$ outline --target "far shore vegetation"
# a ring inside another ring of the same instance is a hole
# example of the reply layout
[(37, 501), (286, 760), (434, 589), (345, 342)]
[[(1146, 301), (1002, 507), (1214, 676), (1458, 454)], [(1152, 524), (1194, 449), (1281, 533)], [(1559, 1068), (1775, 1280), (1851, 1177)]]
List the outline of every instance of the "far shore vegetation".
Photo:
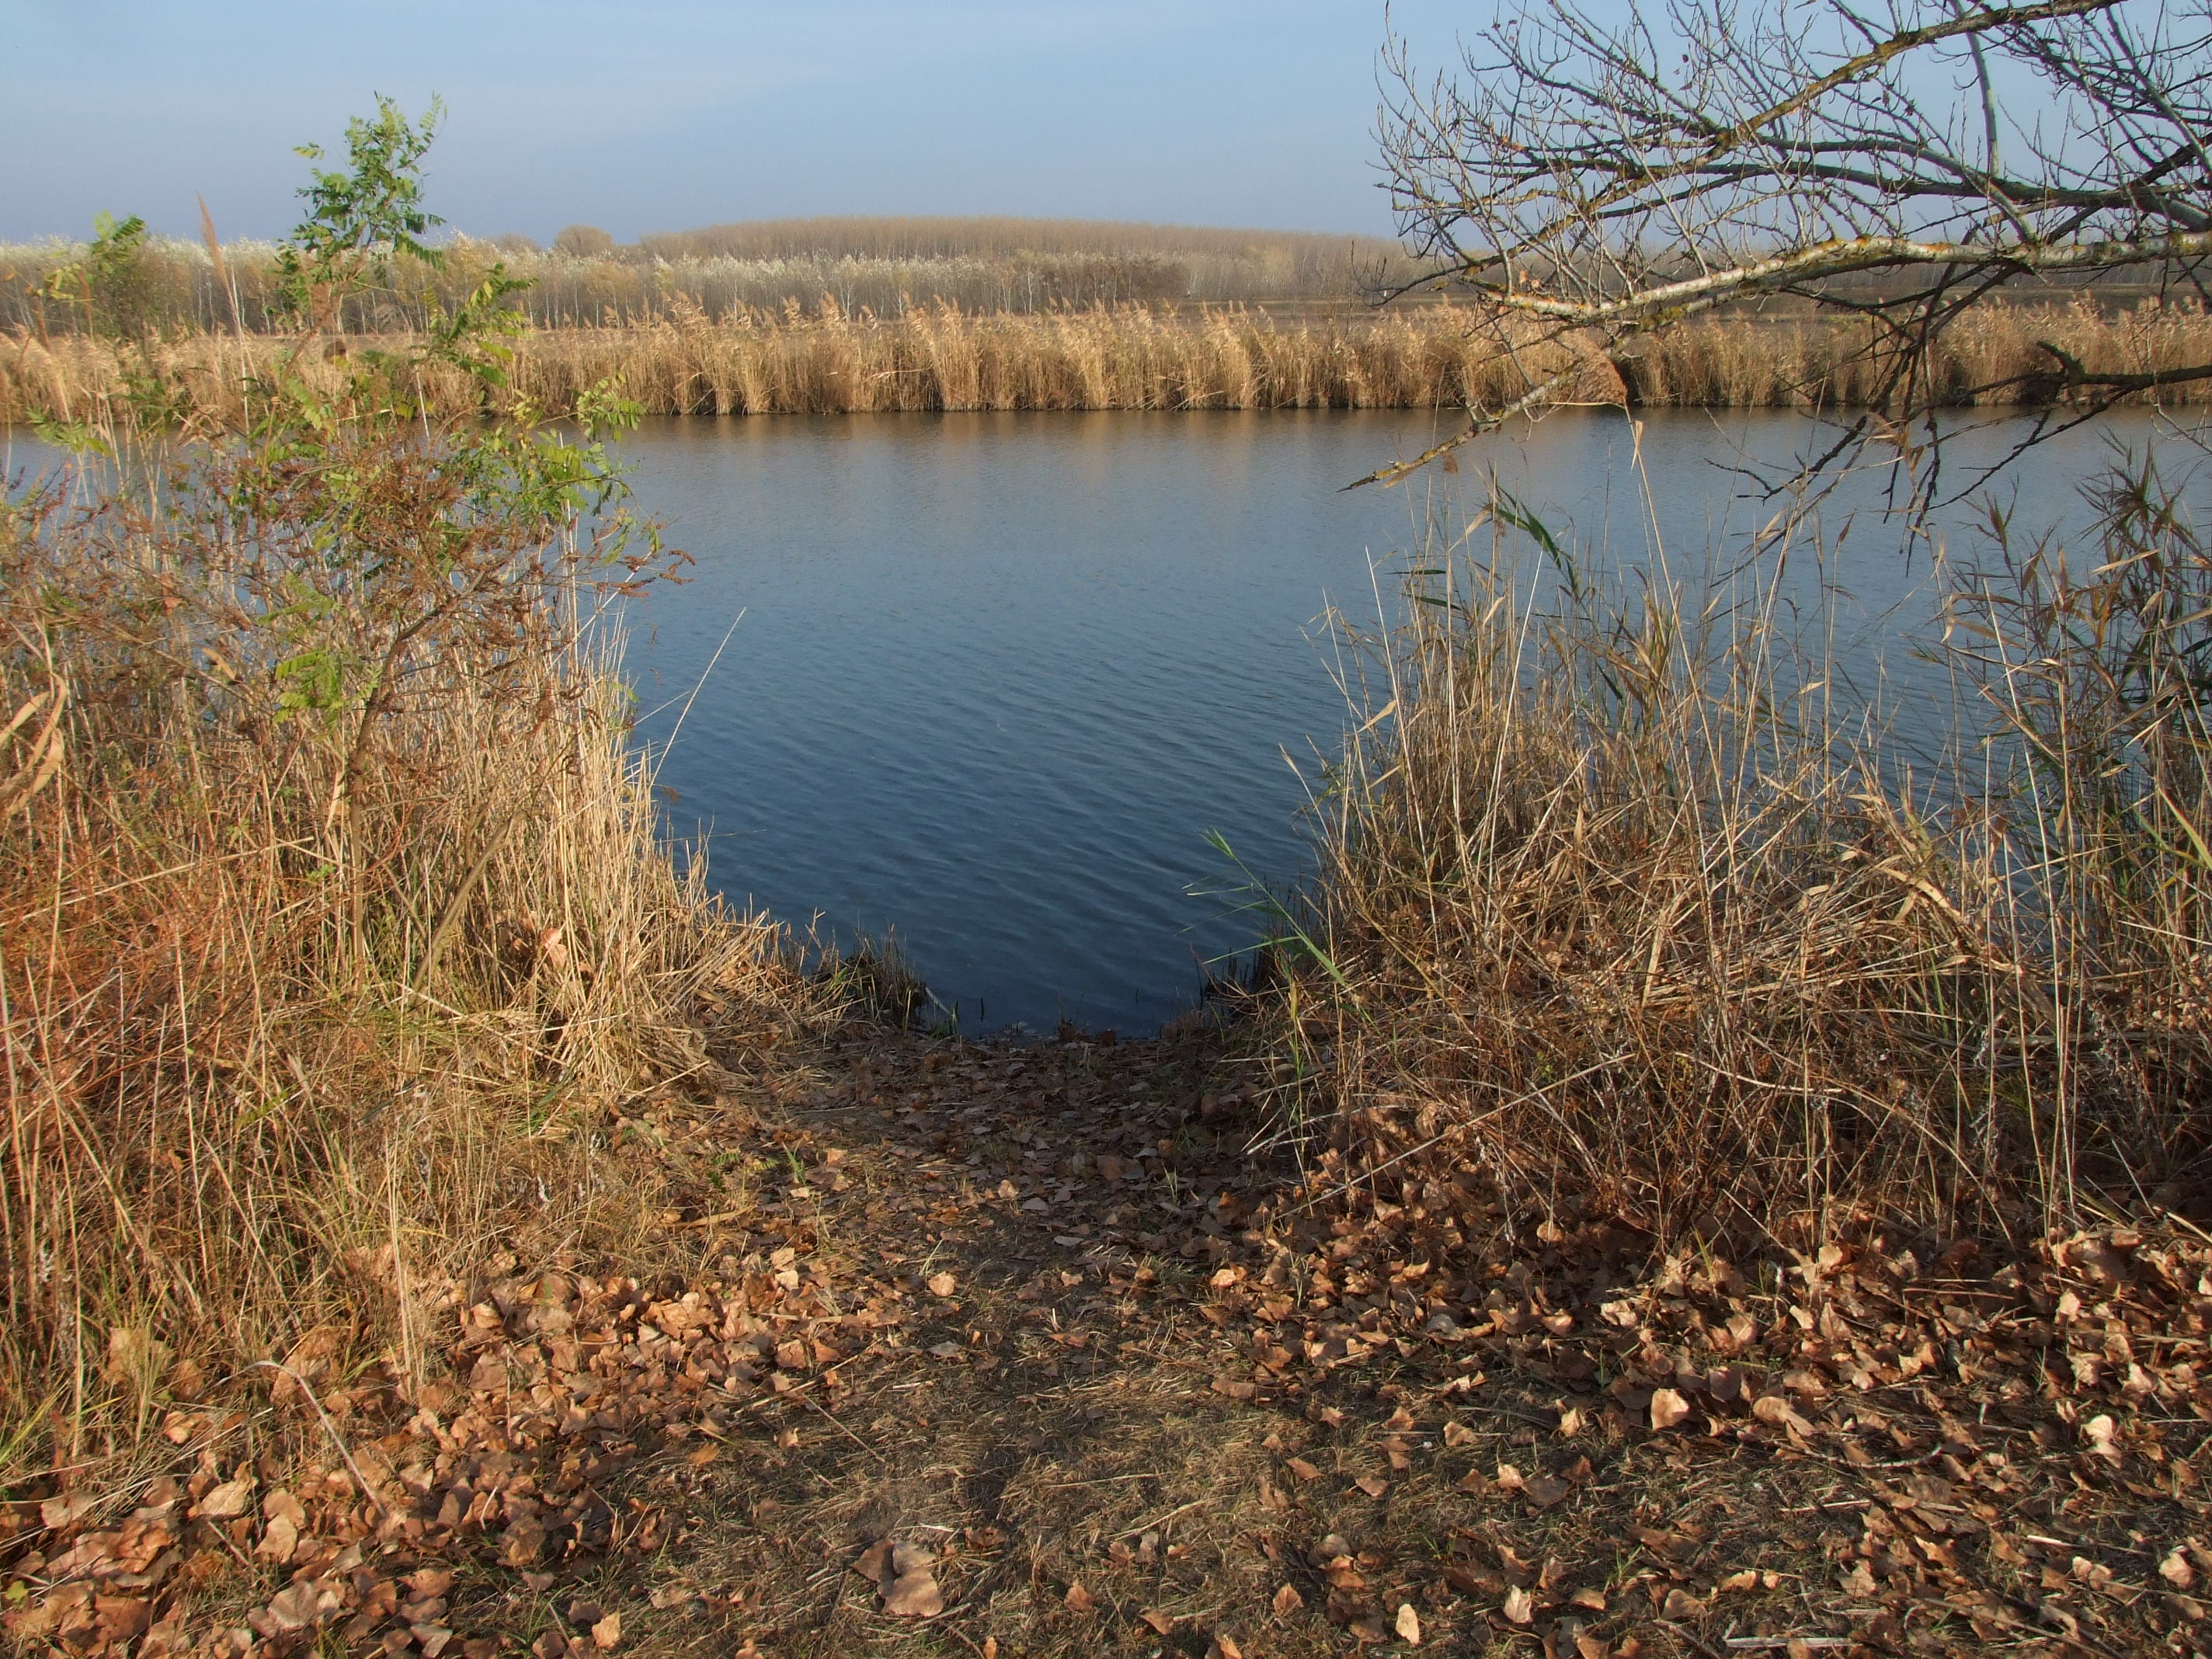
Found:
[[(1547, 329), (1447, 291), (1409, 288), (1425, 270), (1393, 244), (1355, 238), (1052, 221), (886, 219), (766, 221), (653, 237), (623, 247), (591, 227), (572, 227), (545, 250), (523, 238), (453, 239), (430, 261), (395, 256), (386, 283), (345, 296), (301, 372), (340, 380), (343, 351), (421, 341), (487, 279), (517, 282), (514, 381), (544, 410), (564, 414), (603, 381), (653, 415), (994, 410), (1499, 407), (1538, 377), (1565, 370), (1579, 400), (1660, 406), (1809, 409), (1887, 404), (1894, 360), (1877, 321), (1827, 315), (1786, 296), (1710, 315), (1655, 335), (1632, 356), (1609, 362), (1598, 337)], [(164, 241), (106, 220), (92, 242), (0, 247), (0, 423), (22, 423), (34, 410), (94, 418), (116, 398), (158, 385), (179, 416), (234, 422), (252, 380), (292, 352), (278, 250), (271, 244)], [(2014, 285), (1934, 339), (1921, 367), (1937, 403), (1987, 406), (2049, 402), (2068, 362), (2096, 373), (2160, 377), (2212, 355), (2212, 325), (2201, 301), (2139, 283)], [(461, 375), (429, 371), (424, 390), (441, 407), (465, 406), (475, 395)], [(2167, 383), (2160, 401), (2185, 404), (2212, 395), (2212, 381)]]

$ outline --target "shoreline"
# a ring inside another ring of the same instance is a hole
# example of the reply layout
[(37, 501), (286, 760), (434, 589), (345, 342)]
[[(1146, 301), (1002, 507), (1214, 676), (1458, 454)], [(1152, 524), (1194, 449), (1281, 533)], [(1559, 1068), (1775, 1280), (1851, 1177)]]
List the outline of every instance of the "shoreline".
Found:
[[(1530, 375), (1573, 366), (1575, 349), (1558, 343), (1507, 351), (1475, 309), (1447, 302), (1359, 316), (1275, 315), (1264, 307), (1180, 309), (1136, 305), (1032, 313), (912, 310), (896, 317), (847, 313), (828, 301), (817, 309), (620, 326), (534, 328), (518, 336), (509, 374), (514, 390), (556, 416), (609, 390), (654, 415), (845, 414), (908, 412), (1497, 408), (1522, 393)], [(1657, 342), (1622, 375), (1591, 360), (1568, 401), (1650, 407), (1812, 409), (1867, 407), (1881, 368), (1863, 330), (1849, 322), (1783, 317), (1693, 323)], [(194, 334), (135, 341), (77, 336), (42, 338), (19, 329), (0, 338), (0, 425), (28, 422), (36, 412), (69, 421), (113, 419), (153, 392), (172, 420), (235, 426), (285, 344), (274, 336)], [(2033, 406), (2051, 393), (2031, 378), (2056, 347), (2093, 370), (2160, 371), (2212, 354), (2212, 322), (2198, 308), (2146, 303), (2118, 313), (2081, 303), (1996, 308), (1941, 337), (1929, 368), (1943, 401), (1960, 407)], [(411, 334), (331, 336), (295, 372), (335, 390), (355, 355), (409, 347)], [(416, 382), (433, 411), (462, 413), (479, 403), (483, 387), (459, 369), (433, 366)], [(2212, 398), (2212, 381), (2169, 386), (2158, 401), (2182, 405)]]

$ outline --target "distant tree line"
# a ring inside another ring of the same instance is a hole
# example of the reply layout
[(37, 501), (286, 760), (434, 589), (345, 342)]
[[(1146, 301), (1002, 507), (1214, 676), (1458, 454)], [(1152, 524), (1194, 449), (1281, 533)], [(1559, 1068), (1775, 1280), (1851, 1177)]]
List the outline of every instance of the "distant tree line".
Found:
[[(964, 310), (1026, 313), (1132, 303), (1363, 302), (1417, 276), (1419, 269), (1396, 245), (1379, 239), (1073, 221), (1010, 219), (837, 218), (754, 222), (646, 236), (626, 246), (593, 225), (569, 225), (545, 248), (529, 237), (455, 238), (439, 266), (399, 258), (385, 289), (348, 295), (343, 325), (358, 332), (423, 328), (434, 307), (451, 311), (496, 264), (531, 284), (519, 303), (538, 326), (646, 323), (821, 307), (895, 316), (913, 307), (956, 306)], [(187, 331), (269, 331), (284, 325), (283, 289), (271, 245), (154, 240), (135, 219), (118, 228), (105, 221), (92, 241), (0, 246), (0, 327), (43, 337), (84, 332), (131, 337)]]

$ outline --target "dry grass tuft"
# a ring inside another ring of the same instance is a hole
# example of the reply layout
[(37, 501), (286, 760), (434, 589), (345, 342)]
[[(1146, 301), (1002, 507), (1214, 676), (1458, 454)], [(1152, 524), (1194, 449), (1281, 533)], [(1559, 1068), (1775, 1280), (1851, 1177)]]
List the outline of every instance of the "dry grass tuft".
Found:
[(1605, 1217), (1667, 1247), (1695, 1238), (1803, 1251), (1880, 1224), (1948, 1238), (1979, 1231), (2030, 1237), (2103, 1204), (2203, 1206), (2212, 1065), (2212, 866), (2201, 828), (2212, 816), (2212, 732), (2200, 669), (2212, 560), (2149, 469), (2115, 483), (2101, 544), (2087, 556), (2005, 550), (1972, 579), (1956, 572), (1950, 662), (1989, 725), (1916, 788), (1865, 713), (1838, 703), (1821, 663), (1798, 659), (1768, 601), (1692, 593), (1663, 574), (1594, 584), (1565, 556), (1516, 563), (1498, 502), (1490, 550), (1453, 549), (1406, 631), (1377, 645), (1389, 703), (1352, 744), (1330, 805), (1312, 948), (1291, 952), (1277, 1042), (1298, 1075), (1285, 1098), (1334, 1136), (1341, 1178), (1423, 1213), (1504, 1213), (1553, 1226)]
[(0, 1483), (57, 1469), (69, 1485), (94, 1482), (134, 1454), (171, 1403), (222, 1396), (251, 1361), (284, 1358), (332, 1388), (386, 1352), (409, 1387), (442, 1363), (431, 1331), (471, 1264), (501, 1252), (580, 1250), (654, 1260), (660, 1171), (604, 1149), (613, 1114), (649, 1088), (712, 1086), (697, 1028), (724, 1017), (769, 1031), (805, 1006), (768, 923), (728, 915), (661, 844), (609, 642), (584, 627), (590, 592), (571, 548), (481, 520), (417, 591), (400, 592), (410, 548), (458, 523), (464, 456), (434, 443), (359, 439), (308, 470), (250, 452), (218, 452), (151, 497), (128, 489), (87, 507), (50, 489), (0, 517), (0, 1030), (9, 1079), (0, 1194), (7, 1303), (0, 1329)]

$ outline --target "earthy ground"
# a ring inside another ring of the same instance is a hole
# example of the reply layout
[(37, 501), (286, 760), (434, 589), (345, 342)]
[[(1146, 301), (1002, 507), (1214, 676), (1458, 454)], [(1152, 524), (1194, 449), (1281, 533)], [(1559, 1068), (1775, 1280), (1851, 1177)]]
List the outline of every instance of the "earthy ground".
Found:
[(1517, 1653), (1577, 1656), (1889, 1651), (2128, 1654), (2206, 1650), (2198, 1581), (2212, 1579), (2200, 1468), (2212, 1409), (2203, 1237), (2110, 1229), (2004, 1261), (1875, 1240), (1764, 1272), (1704, 1255), (1662, 1263), (1602, 1227), (1517, 1233), (1463, 1194), (1344, 1181), (1333, 1158), (1262, 1137), (1255, 1075), (1224, 1060), (1215, 1035), (1000, 1048), (851, 1027), (793, 1073), (703, 1104), (672, 1098), (623, 1130), (626, 1146), (682, 1167), (696, 1202), (665, 1218), (686, 1271), (644, 1285), (586, 1262), (501, 1268), (437, 1315), (456, 1378), (400, 1400), (387, 1376), (327, 1379), (328, 1434), (289, 1383), (260, 1414), (178, 1411), (167, 1428), (190, 1463), (102, 1509), (62, 1494), (1, 1510), (10, 1634), (28, 1651), (658, 1655)]

